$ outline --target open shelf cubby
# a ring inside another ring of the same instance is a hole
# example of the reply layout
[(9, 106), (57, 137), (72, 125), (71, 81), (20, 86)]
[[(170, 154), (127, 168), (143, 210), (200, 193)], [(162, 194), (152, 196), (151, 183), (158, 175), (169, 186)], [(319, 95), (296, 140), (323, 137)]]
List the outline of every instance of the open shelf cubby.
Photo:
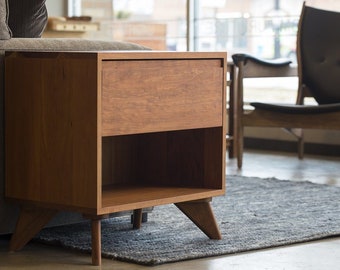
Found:
[(222, 127), (186, 130), (104, 137), (102, 139), (102, 207), (112, 211), (116, 206), (118, 210), (124, 205), (129, 208), (131, 203), (137, 203), (146, 206), (155, 205), (155, 201), (159, 200), (158, 204), (170, 203), (180, 200), (181, 195), (187, 201), (187, 196), (194, 195), (195, 199), (202, 197), (207, 197), (207, 192), (211, 196), (221, 193), (223, 186), (221, 181), (223, 170), (221, 146)]

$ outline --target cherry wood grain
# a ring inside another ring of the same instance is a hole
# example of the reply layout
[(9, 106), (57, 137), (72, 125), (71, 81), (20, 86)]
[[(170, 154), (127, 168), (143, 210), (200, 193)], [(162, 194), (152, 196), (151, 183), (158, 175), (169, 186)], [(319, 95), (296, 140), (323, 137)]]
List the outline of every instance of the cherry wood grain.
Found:
[(218, 225), (213, 213), (210, 203), (210, 199), (208, 197), (207, 199), (194, 201), (190, 201), (174, 204), (194, 223), (211, 239), (222, 239), (221, 233), (220, 233)]
[(168, 130), (175, 130), (221, 126), (222, 118), (222, 108), (220, 103), (223, 94), (220, 83), (223, 77), (223, 71), (220, 59), (213, 60), (195, 59), (187, 60), (183, 59), (168, 61), (157, 60), (135, 61), (103, 61), (102, 114), (102, 132), (104, 136), (153, 132)]
[(23, 248), (29, 240), (30, 241), (52, 218), (52, 217), (56, 215), (58, 211), (45, 208), (32, 207), (28, 206), (22, 206), (21, 209), (20, 216), (17, 222), (16, 228), (12, 238), (11, 238), (9, 250), (12, 251), (17, 251)]
[(108, 186), (103, 189), (103, 202), (99, 214), (104, 214), (140, 208), (147, 208), (147, 207), (194, 200), (217, 196), (224, 194), (224, 189), (201, 188), (187, 187), (168, 187), (146, 186), (137, 186), (130, 185), (126, 186)]
[(101, 220), (99, 219), (92, 219), (91, 222), (91, 227), (92, 247), (92, 264), (98, 266), (102, 265), (101, 264)]
[[(18, 241), (23, 234), (26, 242), (34, 232), (40, 230), (55, 211), (62, 210), (78, 211), (92, 221), (93, 264), (100, 265), (100, 220), (108, 214), (132, 209), (139, 217), (134, 226), (139, 227), (142, 208), (171, 203), (179, 203), (183, 212), (187, 215), (211, 238), (218, 238), (218, 230), (209, 203), (201, 200), (224, 194), (225, 190), (226, 80), (226, 54), (222, 53), (88, 52), (11, 52), (6, 55), (5, 115), (6, 171), (6, 198), (11, 201), (30, 206), (32, 211), (23, 210), (13, 241), (13, 246), (25, 245), (23, 241)], [(37, 213), (42, 208), (50, 208), (39, 222), (31, 222), (31, 213)], [(31, 223), (32, 227), (26, 232), (25, 225)], [(205, 220), (200, 219), (200, 215), (206, 215)]]
[[(42, 203), (51, 203), (91, 208), (95, 208), (97, 204), (97, 102), (97, 78), (95, 58), (82, 56), (69, 58), (54, 55), (41, 57), (20, 54), (6, 58), (6, 92), (5, 96), (6, 116), (5, 136), (6, 144), (6, 195), (11, 198), (24, 199)], [(20, 73), (20, 80), (16, 75)]]
[(164, 186), (174, 186), (199, 187), (223, 189), (224, 185), (222, 181), (224, 173), (221, 161), (223, 158), (224, 152), (222, 147), (223, 128), (198, 129), (164, 132), (108, 137), (103, 138), (103, 184), (121, 184), (125, 183)]

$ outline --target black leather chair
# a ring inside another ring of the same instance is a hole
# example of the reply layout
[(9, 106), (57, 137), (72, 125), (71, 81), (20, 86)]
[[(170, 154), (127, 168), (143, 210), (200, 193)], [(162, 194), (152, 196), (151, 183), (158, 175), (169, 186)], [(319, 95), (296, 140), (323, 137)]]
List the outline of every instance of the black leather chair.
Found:
[[(297, 100), (296, 104), (273, 104), (257, 102), (249, 103), (254, 109), (246, 112), (243, 107), (243, 82), (245, 70), (252, 68), (272, 69), (274, 73), (282, 74), (289, 73), (289, 62), (270, 62), (261, 60), (246, 54), (236, 54), (232, 56), (234, 63), (238, 69), (236, 99), (236, 111), (235, 132), (234, 137), (236, 141), (236, 150), (238, 161), (238, 167), (242, 168), (243, 142), (243, 129), (245, 126), (270, 127), (279, 127), (286, 128), (298, 137), (299, 149), (299, 157), (302, 158), (303, 154), (303, 134), (302, 129), (319, 129), (340, 130), (340, 13), (337, 12), (319, 9), (308, 6), (307, 7), (304, 2), (299, 22), (297, 40), (297, 48), (298, 76), (299, 80)], [(304, 105), (304, 97), (313, 97), (316, 101), (318, 105)]]

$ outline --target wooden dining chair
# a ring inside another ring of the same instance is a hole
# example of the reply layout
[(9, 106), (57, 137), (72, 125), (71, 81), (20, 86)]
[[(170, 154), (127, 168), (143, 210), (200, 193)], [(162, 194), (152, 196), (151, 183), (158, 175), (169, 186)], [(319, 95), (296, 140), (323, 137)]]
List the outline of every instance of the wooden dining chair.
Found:
[[(340, 13), (311, 7), (303, 4), (302, 10), (298, 26), (297, 41), (297, 59), (298, 87), (296, 104), (265, 103), (259, 102), (251, 102), (252, 110), (245, 110), (243, 102), (243, 81), (246, 74), (250, 74), (255, 71), (261, 75), (261, 71), (282, 76), (290, 76), (292, 69), (289, 62), (264, 61), (246, 54), (235, 54), (231, 56), (237, 69), (237, 81), (235, 118), (235, 134), (237, 159), (238, 167), (242, 168), (243, 144), (243, 127), (279, 127), (287, 129), (298, 138), (299, 158), (303, 157), (303, 129), (317, 129), (340, 130)], [(315, 98), (317, 105), (304, 105), (304, 100), (306, 96)]]

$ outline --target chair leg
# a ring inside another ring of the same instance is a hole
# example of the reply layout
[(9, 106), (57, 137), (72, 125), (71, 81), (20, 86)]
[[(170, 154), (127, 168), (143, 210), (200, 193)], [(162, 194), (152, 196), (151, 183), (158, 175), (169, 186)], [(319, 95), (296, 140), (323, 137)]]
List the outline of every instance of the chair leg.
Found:
[(299, 159), (303, 159), (304, 153), (304, 134), (303, 129), (299, 128), (285, 128), (283, 129), (292, 135), (296, 137), (297, 141), (297, 145), (298, 157)]
[(302, 135), (299, 139), (298, 137), (298, 157), (299, 159), (303, 159), (304, 155), (304, 139)]
[(234, 113), (233, 117), (234, 121), (234, 145), (236, 149), (233, 150), (237, 153), (237, 163), (238, 169), (242, 169), (243, 155), (243, 148), (244, 144), (243, 139), (244, 141), (243, 135), (244, 137), (243, 130), (243, 120), (242, 120), (244, 112), (243, 105), (244, 107), (243, 100), (243, 63), (241, 62), (237, 70), (234, 70), (234, 76), (233, 80), (235, 84), (233, 88), (236, 92), (234, 94), (234, 101), (235, 107), (233, 113)]
[(243, 164), (243, 158), (244, 140), (243, 127), (240, 126), (238, 129), (237, 142), (237, 163), (238, 169), (241, 169)]

